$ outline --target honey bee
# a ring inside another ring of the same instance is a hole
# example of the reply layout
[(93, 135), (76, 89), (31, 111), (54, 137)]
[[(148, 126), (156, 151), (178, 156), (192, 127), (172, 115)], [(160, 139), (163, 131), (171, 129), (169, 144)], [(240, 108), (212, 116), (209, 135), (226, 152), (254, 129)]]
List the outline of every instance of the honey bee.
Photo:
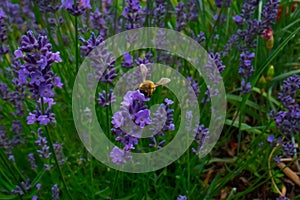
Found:
[(168, 78), (162, 78), (157, 82), (155, 83), (149, 80), (146, 80), (146, 78), (148, 71), (147, 67), (143, 64), (142, 64), (139, 66), (142, 77), (142, 83), (139, 85), (138, 90), (146, 96), (144, 97), (151, 97), (153, 93), (157, 86), (164, 85), (168, 84), (171, 80)]

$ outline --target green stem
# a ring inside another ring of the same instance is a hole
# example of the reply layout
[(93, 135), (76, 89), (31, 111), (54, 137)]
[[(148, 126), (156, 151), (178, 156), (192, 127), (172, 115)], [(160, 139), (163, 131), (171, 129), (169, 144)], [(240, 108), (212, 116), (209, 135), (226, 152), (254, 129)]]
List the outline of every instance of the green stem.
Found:
[(79, 58), (78, 43), (78, 18), (79, 17), (75, 16), (75, 53), (76, 59), (75, 57), (76, 63), (76, 73), (78, 72), (79, 68)]
[(116, 191), (116, 185), (118, 184), (116, 184), (118, 181), (119, 175), (119, 171), (117, 170), (116, 169), (115, 174), (114, 181), (112, 191), (112, 197), (110, 198), (115, 199), (114, 196), (115, 198), (115, 192), (116, 194), (115, 189)]
[(190, 148), (188, 148), (187, 157), (187, 196), (189, 200), (190, 183), (190, 174), (191, 176), (190, 169)]
[[(110, 103), (109, 106), (107, 106), (105, 110), (106, 110), (106, 124), (107, 132), (110, 133), (110, 117), (109, 118), (110, 114), (109, 112), (111, 109)], [(110, 91), (109, 92), (108, 84), (106, 84), (106, 102), (109, 102), (108, 96)], [(114, 139), (113, 138), (111, 134), (108, 135), (110, 135), (110, 139)]]
[(114, 31), (114, 34), (118, 33), (117, 32), (118, 16), (117, 18), (118, 14), (118, 0), (115, 0), (115, 7), (114, 20), (115, 18), (114, 23), (114, 29), (113, 27)]
[[(69, 197), (69, 199), (73, 199), (69, 190), (66, 184), (66, 182), (64, 178), (63, 174), (58, 162), (57, 158), (56, 153), (53, 146), (53, 142), (48, 130), (48, 128), (49, 127), (45, 126), (45, 130), (50, 146), (49, 144), (50, 148), (50, 149), (52, 153), (54, 156), (55, 164), (59, 171), (59, 173), (62, 179), (63, 183), (64, 186), (67, 191), (67, 193)], [(42, 97), (41, 100), (42, 111), (43, 115), (45, 113), (44, 110), (44, 102)]]

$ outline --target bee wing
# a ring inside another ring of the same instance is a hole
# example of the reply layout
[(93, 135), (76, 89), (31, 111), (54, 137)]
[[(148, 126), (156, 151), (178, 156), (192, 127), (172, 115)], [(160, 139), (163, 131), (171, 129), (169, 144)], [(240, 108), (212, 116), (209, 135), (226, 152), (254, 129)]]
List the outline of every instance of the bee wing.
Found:
[(140, 67), (140, 71), (142, 76), (142, 81), (143, 83), (146, 79), (146, 78), (148, 71), (147, 67), (143, 64), (142, 64), (138, 67)]
[(156, 86), (160, 85), (164, 85), (168, 84), (171, 80), (168, 78), (161, 78), (156, 84)]

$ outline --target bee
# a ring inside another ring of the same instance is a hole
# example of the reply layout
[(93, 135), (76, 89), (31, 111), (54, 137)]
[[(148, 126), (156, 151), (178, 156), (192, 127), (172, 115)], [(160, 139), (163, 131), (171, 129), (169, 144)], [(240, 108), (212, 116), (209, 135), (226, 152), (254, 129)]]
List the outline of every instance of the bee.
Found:
[(161, 78), (158, 82), (154, 83), (153, 81), (147, 80), (146, 79), (146, 78), (148, 71), (147, 67), (143, 64), (142, 64), (139, 66), (142, 77), (142, 83), (139, 84), (138, 90), (146, 96), (144, 97), (151, 97), (153, 93), (157, 86), (164, 85), (168, 84), (171, 80), (168, 78)]

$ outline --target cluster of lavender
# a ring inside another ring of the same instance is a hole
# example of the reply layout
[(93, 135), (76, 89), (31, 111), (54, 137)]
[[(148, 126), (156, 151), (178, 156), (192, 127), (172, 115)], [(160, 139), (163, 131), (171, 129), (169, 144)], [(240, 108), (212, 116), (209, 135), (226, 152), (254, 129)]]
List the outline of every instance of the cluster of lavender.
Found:
[(90, 18), (91, 26), (93, 29), (98, 30), (100, 35), (104, 38), (107, 37), (108, 32), (107, 21), (106, 17), (105, 17), (107, 13), (102, 14), (99, 10), (98, 7), (95, 11), (90, 14)]
[[(121, 103), (120, 111), (114, 113), (112, 123), (114, 127), (112, 129), (112, 133), (117, 136), (116, 140), (124, 145), (123, 149), (116, 147), (112, 149), (110, 156), (113, 162), (117, 164), (122, 164), (132, 159), (129, 154), (131, 150), (135, 149), (135, 147), (138, 143), (138, 140), (141, 136), (141, 132), (147, 125), (154, 124), (153, 128), (150, 128), (154, 135), (160, 136), (160, 137), (164, 135), (164, 133), (170, 130), (174, 130), (175, 126), (173, 123), (173, 114), (174, 110), (169, 107), (174, 102), (166, 98), (164, 103), (160, 106), (156, 113), (155, 112), (152, 120), (150, 117), (150, 111), (144, 102), (151, 100), (145, 97), (138, 89), (137, 91), (128, 91), (124, 97)], [(157, 148), (161, 148), (165, 141), (161, 141), (157, 143), (156, 138), (152, 135), (151, 139), (153, 143), (148, 145)]]
[(97, 37), (96, 36), (94, 32), (92, 32), (90, 38), (87, 40), (86, 40), (81, 36), (80, 35), (79, 39), (83, 44), (83, 46), (80, 46), (80, 48), (84, 56), (88, 56), (89, 53), (102, 42), (103, 42), (103, 38), (101, 34)]
[(24, 191), (29, 191), (32, 187), (30, 182), (30, 178), (27, 178), (25, 182), (23, 181), (21, 181), (21, 186), (17, 185), (16, 184), (16, 189), (11, 191), (11, 193), (17, 195), (22, 196), (24, 195)]
[(31, 98), (38, 103), (37, 109), (30, 113), (27, 119), (27, 124), (33, 124), (36, 122), (45, 125), (55, 121), (54, 113), (51, 112), (51, 108), (55, 103), (53, 98), (54, 94), (53, 89), (56, 87), (62, 88), (62, 84), (59, 77), (58, 77), (51, 71), (51, 67), (53, 63), (57, 63), (62, 62), (60, 57), (59, 52), (53, 53), (52, 50), (52, 45), (48, 41), (47, 36), (38, 35), (38, 38), (35, 37), (32, 31), (28, 31), (21, 39), (19, 48), (14, 53), (17, 59), (20, 59), (24, 62), (19, 64), (17, 67), (18, 76), (16, 82), (21, 86), (27, 86), (32, 95)]
[(1, 147), (4, 151), (5, 149), (5, 154), (8, 155), (9, 160), (14, 161), (13, 149), (19, 144), (21, 144), (24, 140), (22, 137), (22, 125), (20, 121), (16, 120), (14, 120), (12, 124), (11, 131), (13, 133), (13, 137), (11, 139), (8, 132), (5, 128), (4, 126), (0, 125), (0, 149)]
[[(95, 68), (95, 73), (94, 75), (96, 79), (101, 81), (102, 82), (112, 84), (113, 80), (117, 77), (116, 70), (114, 66), (116, 60), (112, 55), (107, 49), (105, 45), (107, 44), (101, 42), (104, 40), (100, 34), (97, 38), (94, 33), (91, 33), (90, 39), (86, 40), (81, 37), (79, 38), (80, 40), (83, 44), (84, 45), (80, 47), (84, 54), (89, 56), (92, 60), (91, 67)], [(92, 54), (90, 54), (93, 49), (95, 49)]]
[(104, 89), (100, 94), (100, 92), (98, 93), (99, 97), (97, 100), (99, 105), (101, 105), (103, 107), (107, 107), (112, 104), (116, 102), (116, 96), (114, 94), (112, 89), (111, 88), (108, 94)]
[(177, 4), (176, 9), (176, 15), (175, 13), (176, 21), (176, 29), (177, 31), (181, 31), (185, 29), (188, 22), (194, 21), (197, 20), (198, 16), (198, 11), (196, 6), (196, 2), (194, 0), (190, 1), (185, 5), (184, 3), (180, 2)]
[(71, 15), (78, 16), (82, 15), (87, 9), (91, 9), (90, 0), (75, 0), (77, 1), (71, 0), (62, 0), (62, 4), (61, 7), (66, 9)]
[(197, 155), (202, 153), (202, 151), (203, 145), (207, 136), (208, 136), (209, 132), (208, 128), (205, 128), (204, 125), (198, 125), (198, 126), (194, 131), (194, 139), (195, 141), (198, 145), (198, 149), (192, 148), (192, 151)]
[[(295, 98), (297, 90), (300, 88), (300, 78), (297, 74), (287, 78), (283, 83), (283, 92), (278, 93), (278, 97), (284, 108), (276, 113), (273, 109), (269, 115), (275, 120), (277, 129), (289, 140), (297, 133), (299, 133), (300, 129), (299, 125), (300, 123), (300, 107)], [(294, 143), (285, 141), (284, 138), (279, 137), (277, 140), (273, 134), (268, 137), (268, 142), (272, 144), (273, 146), (280, 145), (282, 150), (281, 155), (275, 156), (275, 161), (279, 163), (281, 156), (288, 157), (292, 157), (295, 153), (296, 147)]]
[(59, 10), (60, 6), (61, 0), (53, 0), (49, 2), (50, 1), (44, 0), (40, 0), (36, 2), (40, 11), (43, 13), (54, 13)]
[(153, 113), (152, 124), (154, 125), (150, 130), (153, 134), (150, 138), (152, 142), (148, 146), (153, 147), (158, 149), (162, 148), (162, 145), (167, 141), (165, 140), (157, 141), (159, 140), (155, 137), (163, 137), (166, 132), (175, 130), (175, 126), (173, 122), (174, 118), (173, 117), (174, 110), (169, 107), (174, 103), (173, 101), (169, 99), (165, 99), (164, 103), (160, 105), (160, 106), (154, 114)]
[(200, 93), (200, 89), (198, 83), (198, 81), (193, 79), (191, 78), (193, 77), (189, 77), (187, 78), (187, 82), (190, 86), (191, 84), (191, 89), (194, 90), (189, 92), (194, 92), (197, 98), (199, 97)]
[[(146, 125), (151, 124), (150, 114), (150, 110), (144, 104), (145, 101), (149, 101), (151, 99), (145, 97), (144, 95), (138, 91), (128, 91), (124, 97), (121, 103), (121, 107), (119, 112), (114, 113), (112, 123), (114, 127), (112, 129), (112, 133), (117, 136), (116, 141), (120, 142), (124, 145), (123, 150), (117, 150), (117, 148), (114, 148), (110, 155), (113, 161), (118, 164), (121, 164), (129, 160), (128, 153), (135, 148), (134, 146), (138, 144), (138, 139), (140, 136), (140, 132)], [(124, 156), (120, 158), (118, 152), (123, 152)]]
[[(0, 51), (0, 55), (6, 54), (9, 50), (7, 46), (5, 45), (4, 44), (4, 43), (7, 39), (6, 30), (7, 32), (6, 25), (6, 21), (7, 17), (3, 10), (0, 7), (0, 44), (1, 42)], [(0, 60), (2, 59), (1, 57)]]
[(299, 105), (296, 101), (295, 97), (297, 89), (299, 89), (300, 87), (300, 77), (297, 75), (293, 75), (285, 80), (283, 83), (283, 92), (279, 93), (278, 97), (285, 109), (280, 111), (275, 114), (273, 110), (271, 113), (271, 116), (274, 117), (276, 124), (277, 127), (280, 132), (288, 136), (292, 136), (291, 135), (299, 132), (300, 131), (300, 127), (298, 126), (300, 123), (300, 110)]
[(242, 78), (241, 85), (242, 88), (242, 92), (246, 94), (250, 92), (251, 87), (251, 83), (249, 81), (251, 77), (253, 72), (254, 72), (254, 68), (252, 65), (252, 60), (254, 59), (255, 55), (255, 53), (254, 52), (250, 53), (247, 51), (240, 54), (240, 67), (238, 72)]
[[(25, 193), (29, 192), (34, 189), (32, 186), (32, 184), (30, 178), (27, 178), (26, 181), (21, 181), (21, 183), (20, 185), (16, 185), (16, 187), (15, 189), (11, 191), (11, 194), (17, 195), (21, 197), (21, 199), (24, 194), (25, 196)], [(52, 194), (52, 200), (59, 200), (59, 189), (57, 184), (56, 184), (51, 188)], [(36, 190), (40, 193), (42, 185), (39, 183), (38, 183), (35, 185)], [(33, 195), (31, 199), (33, 200), (37, 200), (39, 196), (37, 195)]]
[[(205, 66), (204, 66), (206, 77), (208, 77), (210, 81), (216, 84), (218, 84), (222, 79), (223, 78), (219, 75), (225, 70), (226, 66), (222, 63), (221, 57), (219, 53), (215, 53), (211, 52), (208, 55), (208, 60)], [(210, 101), (210, 97), (212, 97), (216, 96), (219, 92), (217, 89), (213, 90), (213, 88), (209, 85), (207, 85), (207, 89), (204, 94), (205, 94), (201, 101), (203, 103), (208, 102)], [(215, 68), (216, 66), (218, 71), (216, 71), (217, 70)]]
[[(88, 78), (89, 84), (91, 88), (96, 81), (100, 80), (100, 82), (112, 84), (113, 80), (117, 77), (116, 69), (114, 66), (115, 62), (115, 58), (107, 50), (103, 41), (103, 37), (100, 32), (97, 38), (92, 31), (90, 38), (87, 40), (80, 36), (79, 39), (83, 44), (80, 48), (84, 56), (89, 56), (92, 60), (91, 66), (95, 69), (94, 74), (88, 74)], [(112, 90), (108, 92), (104, 90), (100, 93), (98, 93), (99, 97), (98, 102), (102, 107), (106, 107), (115, 102), (115, 96)], [(102, 43), (103, 46), (98, 46)]]
[(127, 30), (129, 30), (142, 27), (143, 22), (144, 24), (145, 17), (144, 19), (145, 12), (142, 8), (139, 0), (126, 0), (126, 5), (123, 10), (122, 15), (126, 20), (126, 22), (125, 26)]
[(166, 2), (167, 1), (161, 0), (156, 0), (155, 3), (156, 3), (156, 7), (153, 9), (152, 14), (153, 25), (162, 28), (165, 26), (164, 17), (166, 13), (167, 10), (166, 5), (167, 7)]
[(184, 4), (185, 3), (179, 2), (176, 7), (176, 30), (179, 31), (180, 31), (184, 30), (187, 22), (187, 15), (184, 10)]
[[(4, 11), (8, 17), (8, 25), (15, 25), (19, 28), (17, 29), (20, 30), (25, 31), (29, 29), (37, 29), (38, 27), (37, 23), (36, 22), (35, 14), (33, 12), (33, 8), (34, 6), (33, 1), (26, 0), (22, 0), (22, 4), (12, 3), (8, 0), (4, 0), (0, 2)], [(10, 27), (11, 29), (14, 27)], [(23, 14), (26, 13), (26, 15)]]
[(123, 54), (124, 62), (121, 63), (122, 67), (127, 68), (125, 69), (129, 69), (133, 67), (133, 57), (129, 54), (131, 53), (126, 52)]
[(242, 93), (249, 93), (251, 88), (250, 78), (251, 79), (254, 68), (251, 63), (255, 56), (252, 49), (256, 48), (257, 40), (257, 36), (262, 36), (266, 30), (270, 30), (275, 21), (278, 10), (279, 2), (278, 0), (268, 0), (266, 4), (264, 5), (262, 14), (261, 15), (261, 20), (259, 20), (254, 17), (254, 13), (258, 6), (258, 0), (245, 0), (240, 15), (233, 16), (233, 19), (239, 27), (236, 34), (231, 37), (225, 47), (223, 53), (222, 51), (222, 56), (227, 56), (229, 51), (233, 46), (237, 46), (240, 52), (240, 66), (239, 73), (242, 79), (241, 82), (241, 89)]

